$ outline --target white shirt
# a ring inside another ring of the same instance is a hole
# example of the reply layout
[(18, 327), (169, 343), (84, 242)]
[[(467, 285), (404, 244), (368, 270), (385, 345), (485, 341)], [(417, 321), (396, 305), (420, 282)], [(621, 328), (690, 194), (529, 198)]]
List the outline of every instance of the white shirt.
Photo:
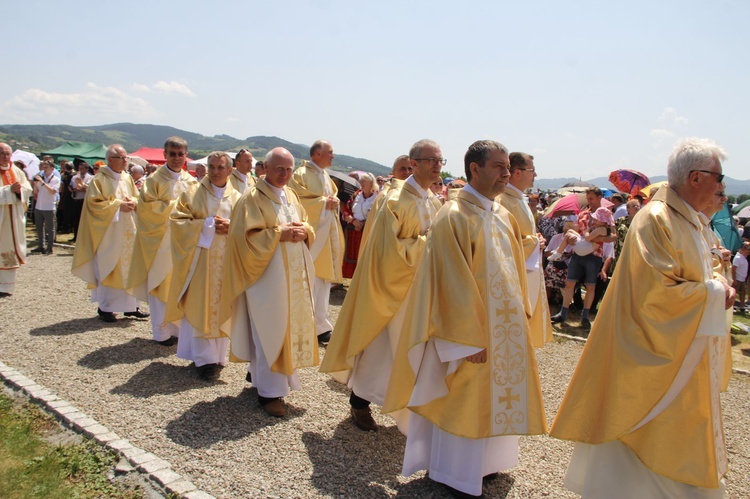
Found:
[[(59, 177), (51, 173), (48, 178), (45, 174), (40, 172), (40, 175), (49, 187), (48, 189), (44, 184), (39, 184), (36, 200), (36, 210), (45, 211), (54, 211), (56, 208), (56, 202), (61, 182)], [(51, 192), (49, 188), (54, 189)]]
[(748, 268), (749, 266), (747, 258), (738, 252), (733, 259), (732, 264), (736, 268), (735, 275), (735, 279), (740, 282), (744, 282), (747, 278), (748, 274)]

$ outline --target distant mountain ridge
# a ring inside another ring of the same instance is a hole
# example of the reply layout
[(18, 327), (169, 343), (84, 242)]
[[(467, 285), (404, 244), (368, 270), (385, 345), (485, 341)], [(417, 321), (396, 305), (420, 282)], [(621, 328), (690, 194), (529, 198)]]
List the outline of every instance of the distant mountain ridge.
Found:
[[(278, 137), (258, 136), (239, 139), (226, 135), (218, 135), (210, 137), (168, 126), (159, 125), (124, 123), (82, 127), (67, 125), (0, 125), (0, 140), (7, 142), (14, 148), (20, 148), (35, 153), (55, 148), (67, 141), (90, 142), (106, 144), (121, 143), (129, 152), (144, 147), (161, 148), (166, 138), (175, 135), (182, 137), (189, 143), (191, 157), (202, 157), (215, 150), (226, 151), (236, 151), (243, 147), (251, 150), (254, 156), (260, 160), (273, 147), (286, 147), (299, 162), (309, 157), (309, 145), (296, 144)], [(378, 175), (389, 175), (391, 168), (370, 160), (337, 153), (333, 163), (333, 168), (342, 171), (362, 170)]]

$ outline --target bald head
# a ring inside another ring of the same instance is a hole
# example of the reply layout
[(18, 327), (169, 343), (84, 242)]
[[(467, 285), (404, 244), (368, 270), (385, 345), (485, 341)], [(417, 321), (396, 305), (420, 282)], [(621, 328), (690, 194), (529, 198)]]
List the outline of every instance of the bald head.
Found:
[(264, 164), (265, 168), (265, 180), (274, 187), (281, 188), (287, 185), (291, 179), (294, 165), (294, 158), (288, 150), (282, 147), (277, 147), (268, 152), (265, 158)]

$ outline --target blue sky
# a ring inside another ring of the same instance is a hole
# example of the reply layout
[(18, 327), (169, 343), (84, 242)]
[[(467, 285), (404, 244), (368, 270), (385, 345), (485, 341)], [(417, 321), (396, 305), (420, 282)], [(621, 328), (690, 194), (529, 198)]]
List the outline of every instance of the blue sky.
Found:
[(735, 179), (749, 179), (750, 143), (745, 137), (750, 109), (750, 32), (745, 25), (750, 16), (750, 2), (737, 0), (693, 1), (572, 2), (438, 1), (218, 1), (47, 2), (28, 0), (3, 6), (4, 40), (12, 48), (0, 86), (0, 123), (95, 125), (124, 121), (167, 125), (208, 135), (225, 134), (240, 138), (256, 135), (273, 135), (306, 145), (321, 137), (332, 142), (335, 152), (368, 158), (388, 165), (421, 137), (439, 141), (450, 172), (460, 174), (465, 150), (473, 140), (490, 138), (534, 155), (540, 177), (598, 177), (618, 168), (634, 168), (650, 175), (665, 174), (667, 157), (678, 137), (711, 137), (729, 151), (723, 171)]

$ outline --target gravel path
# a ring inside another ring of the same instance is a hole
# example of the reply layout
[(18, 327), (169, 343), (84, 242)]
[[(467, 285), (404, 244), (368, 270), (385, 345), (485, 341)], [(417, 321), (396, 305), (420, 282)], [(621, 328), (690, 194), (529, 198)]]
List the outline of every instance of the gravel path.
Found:
[[(448, 497), (447, 493), (421, 473), (407, 478), (399, 476), (405, 439), (389, 419), (374, 411), (376, 420), (383, 426), (377, 434), (358, 431), (348, 417), (348, 390), (313, 368), (301, 371), (302, 389), (285, 399), (291, 414), (279, 420), (266, 416), (256, 403), (256, 392), (244, 379), (244, 364), (229, 364), (216, 384), (199, 381), (188, 363), (175, 357), (175, 347), (162, 347), (151, 341), (148, 320), (121, 320), (111, 326), (100, 321), (82, 283), (70, 274), (72, 252), (57, 249), (54, 256), (31, 256), (28, 264), (20, 270), (16, 295), (0, 300), (0, 360), (37, 381), (134, 444), (170, 462), (173, 468), (205, 491), (218, 497)], [(486, 497), (576, 497), (561, 486), (572, 445), (544, 436), (521, 438), (521, 463), (511, 471), (484, 485)], [(727, 482), (729, 498), (750, 497), (750, 442), (746, 426), (750, 412), (750, 377), (734, 375), (723, 402), (730, 466)], [(577, 342), (562, 340), (537, 351), (548, 421), (552, 421), (582, 348)], [(343, 290), (332, 295), (331, 313), (336, 316), (343, 297)]]

